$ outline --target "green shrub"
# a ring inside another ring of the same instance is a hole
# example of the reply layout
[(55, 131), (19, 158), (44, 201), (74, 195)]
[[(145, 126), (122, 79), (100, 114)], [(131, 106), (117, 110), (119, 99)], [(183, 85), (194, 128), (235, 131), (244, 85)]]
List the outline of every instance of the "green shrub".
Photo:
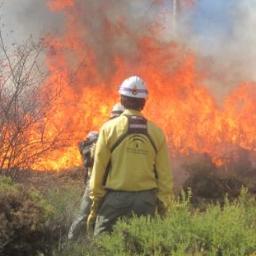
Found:
[(60, 251), (60, 249), (56, 249), (53, 253), (53, 256), (89, 256), (91, 255), (104, 256), (100, 248), (96, 242), (90, 241), (86, 239), (81, 239), (83, 240), (75, 241), (66, 241), (66, 242), (62, 247)]
[(68, 228), (70, 223), (72, 220), (74, 213), (79, 209), (80, 201), (82, 197), (82, 192), (83, 192), (81, 188), (83, 186), (77, 186), (66, 184), (67, 185), (57, 186), (53, 188), (52, 188), (47, 192), (45, 196), (49, 202), (53, 205), (55, 209), (55, 213), (54, 218), (60, 220), (66, 228)]
[(129, 220), (119, 222), (111, 235), (103, 235), (96, 241), (98, 248), (98, 255), (159, 255), (204, 255), (243, 256), (252, 254), (256, 249), (256, 238), (255, 234), (256, 226), (256, 204), (255, 199), (250, 197), (244, 190), (237, 201), (230, 202), (226, 199), (223, 208), (219, 205), (211, 205), (206, 212), (200, 212), (191, 210), (188, 200), (182, 200), (174, 203), (167, 217), (163, 219), (157, 217), (153, 219), (147, 218), (133, 218)]
[(46, 242), (48, 239), (48, 222), (50, 218), (54, 213), (54, 211), (50, 204), (46, 201), (38, 191), (33, 188), (28, 188), (24, 186), (13, 183), (11, 179), (4, 177), (0, 177), (0, 255), (9, 256), (7, 255), (24, 256), (35, 255), (39, 252), (48, 252), (50, 249)]
[(64, 184), (53, 186), (45, 195), (45, 196), (50, 204), (54, 207), (55, 211), (54, 215), (51, 219), (50, 233), (52, 237), (51, 239), (57, 241), (59, 250), (60, 249), (67, 244), (67, 238), (68, 230), (73, 220), (74, 216), (79, 209), (81, 197), (83, 192), (82, 190), (83, 186), (80, 184), (64, 183)]
[(64, 256), (103, 256), (114, 255), (118, 256), (139, 255), (149, 256), (153, 255), (160, 256), (170, 255), (179, 256), (189, 255), (230, 256), (240, 256), (252, 255), (256, 250), (256, 238), (255, 234), (256, 226), (256, 200), (243, 189), (239, 198), (231, 201), (226, 198), (222, 204), (212, 204), (207, 206), (203, 212), (191, 206), (191, 193), (183, 194), (180, 200), (174, 201), (170, 210), (165, 218), (156, 217), (152, 219), (145, 217), (141, 218), (135, 217), (128, 220), (122, 220), (117, 223), (112, 234), (104, 234), (90, 241), (83, 238), (79, 241), (71, 242), (66, 241), (67, 232), (75, 210), (79, 207), (82, 190), (81, 183), (72, 183), (69, 179), (64, 181), (59, 179), (50, 186), (44, 182), (49, 189), (44, 189), (44, 197), (37, 191), (24, 185), (17, 185), (7, 178), (1, 177), (0, 182), (0, 255), (37, 256), (41, 253), (45, 255)]
[[(17, 255), (17, 256), (24, 255), (29, 256), (36, 255), (40, 252), (48, 256), (52, 254), (53, 247), (58, 252), (64, 248), (70, 247), (67, 240), (67, 233), (74, 215), (79, 208), (83, 187), (81, 179), (72, 179), (69, 173), (60, 175), (50, 174), (35, 174), (31, 172), (27, 179), (18, 184), (9, 178), (0, 175), (0, 256)], [(31, 183), (41, 191), (41, 193), (32, 187)], [(73, 246), (68, 250), (73, 250)]]

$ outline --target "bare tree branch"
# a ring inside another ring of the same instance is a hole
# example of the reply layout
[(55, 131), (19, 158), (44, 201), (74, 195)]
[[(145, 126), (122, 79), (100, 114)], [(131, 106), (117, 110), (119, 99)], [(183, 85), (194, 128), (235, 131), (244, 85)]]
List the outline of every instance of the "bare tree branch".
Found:
[(5, 169), (10, 170), (14, 168), (29, 168), (46, 153), (60, 147), (63, 147), (64, 142), (60, 140), (61, 131), (55, 137), (47, 136), (46, 132), (47, 118), (46, 114), (49, 112), (49, 107), (59, 95), (60, 89), (48, 92), (43, 92), (41, 86), (44, 82), (47, 74), (41, 70), (38, 61), (44, 49), (42, 44), (36, 44), (30, 39), (23, 45), (18, 47), (14, 50), (10, 51), (6, 46), (4, 42), (3, 36), (0, 30), (0, 85), (0, 170)]

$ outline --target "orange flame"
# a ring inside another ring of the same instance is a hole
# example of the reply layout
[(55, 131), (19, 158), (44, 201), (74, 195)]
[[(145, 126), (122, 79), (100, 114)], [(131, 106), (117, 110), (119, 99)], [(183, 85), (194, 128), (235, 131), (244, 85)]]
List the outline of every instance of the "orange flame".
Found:
[[(108, 117), (112, 106), (119, 99), (117, 89), (121, 81), (129, 75), (137, 74), (144, 78), (149, 88), (150, 95), (144, 112), (148, 118), (156, 122), (165, 131), (172, 154), (187, 154), (191, 152), (206, 153), (210, 155), (216, 164), (223, 164), (225, 153), (228, 147), (233, 145), (255, 151), (256, 141), (256, 96), (254, 83), (244, 83), (232, 92), (225, 100), (223, 107), (219, 107), (214, 98), (203, 84), (203, 74), (200, 74), (196, 68), (196, 56), (184, 47), (173, 43), (160, 43), (152, 37), (136, 38), (137, 55), (132, 64), (126, 60), (125, 56), (119, 55), (114, 57), (115, 70), (104, 77), (97, 63), (96, 56), (83, 37), (83, 31), (87, 29), (82, 27), (76, 22), (75, 10), (67, 14), (67, 31), (62, 37), (49, 37), (44, 40), (48, 44), (47, 64), (51, 74), (43, 88), (47, 89), (60, 88), (60, 96), (50, 109), (47, 120), (47, 135), (50, 139), (59, 134), (65, 145), (64, 147), (42, 158), (33, 168), (40, 169), (52, 169), (56, 170), (81, 165), (81, 161), (77, 147), (77, 143), (84, 138), (87, 132), (91, 130), (97, 130)], [(114, 27), (106, 22), (106, 37), (110, 38), (117, 34), (129, 34), (129, 30), (125, 30), (121, 22)], [(72, 6), (75, 2), (71, 0), (52, 0), (48, 4), (52, 10), (61, 10)]]
[(62, 10), (69, 7), (73, 6), (74, 2), (73, 0), (52, 0), (48, 2), (49, 9), (53, 11), (57, 11)]

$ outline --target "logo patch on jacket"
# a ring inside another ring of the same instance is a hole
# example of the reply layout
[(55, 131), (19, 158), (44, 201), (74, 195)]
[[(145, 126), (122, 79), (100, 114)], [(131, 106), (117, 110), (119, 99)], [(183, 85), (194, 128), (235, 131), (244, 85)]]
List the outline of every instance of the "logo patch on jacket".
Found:
[(127, 152), (129, 153), (138, 154), (142, 154), (144, 155), (148, 154), (148, 150), (145, 147), (145, 146), (147, 143), (147, 139), (145, 137), (138, 134), (133, 134), (135, 135), (130, 136), (128, 140)]

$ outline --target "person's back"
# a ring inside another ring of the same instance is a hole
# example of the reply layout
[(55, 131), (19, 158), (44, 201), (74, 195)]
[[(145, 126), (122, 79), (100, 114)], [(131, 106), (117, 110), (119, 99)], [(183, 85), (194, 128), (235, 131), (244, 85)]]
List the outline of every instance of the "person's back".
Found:
[[(101, 129), (96, 147), (95, 162), (92, 175), (91, 186), (91, 196), (94, 203), (91, 212), (90, 219), (95, 218), (95, 214), (98, 214), (95, 230), (95, 234), (105, 231), (111, 231), (113, 225), (119, 217), (126, 216), (130, 216), (134, 213), (138, 215), (154, 215), (158, 201), (163, 205), (167, 205), (169, 199), (171, 194), (171, 174), (169, 166), (168, 153), (166, 142), (162, 130), (152, 123), (146, 120), (140, 112), (144, 108), (146, 91), (139, 77), (131, 77), (129, 81), (123, 83), (120, 89), (121, 98), (121, 102), (126, 109), (122, 115), (116, 119), (104, 124)], [(132, 97), (137, 95), (136, 89), (140, 97)], [(142, 88), (135, 87), (140, 85)]]
[[(155, 158), (156, 152), (160, 150), (165, 141), (164, 135), (161, 130), (154, 124), (148, 121), (142, 116), (140, 112), (132, 110), (125, 110), (123, 114), (118, 118), (105, 124), (102, 128), (107, 135), (108, 133), (108, 144), (106, 145), (110, 148), (111, 158), (108, 160), (111, 165), (111, 169), (104, 182), (105, 188), (115, 190), (132, 191), (136, 190), (137, 191), (148, 189), (157, 188), (157, 181), (156, 177), (157, 175), (155, 167)], [(133, 131), (129, 131), (128, 127), (135, 125), (133, 122), (137, 122), (141, 120), (143, 124), (139, 124), (142, 128), (140, 132), (137, 128)], [(168, 161), (164, 164), (168, 165)]]

